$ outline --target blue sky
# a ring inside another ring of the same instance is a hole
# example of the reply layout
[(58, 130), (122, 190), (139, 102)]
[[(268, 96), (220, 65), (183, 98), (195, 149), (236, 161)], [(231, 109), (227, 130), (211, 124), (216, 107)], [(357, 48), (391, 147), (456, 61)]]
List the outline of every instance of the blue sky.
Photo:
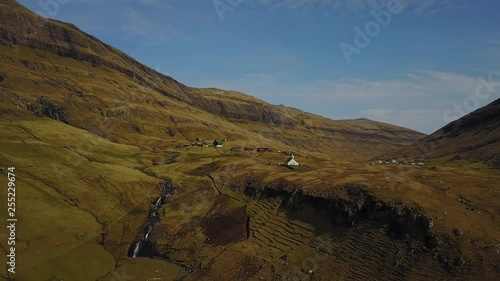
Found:
[[(124, 51), (141, 62), (190, 86), (218, 88), (241, 91), (274, 104), (283, 104), (335, 119), (367, 118), (399, 125), (430, 134), (445, 124), (489, 103), (500, 96), (500, 3), (496, 0), (258, 0), (200, 0), (196, 1), (176, 0), (53, 0), (32, 1), (21, 0), (21, 4), (40, 14), (73, 23), (83, 30)], [(354, 40), (359, 29), (370, 41)], [(347, 60), (340, 44), (353, 51)], [(385, 22), (377, 22), (373, 14), (386, 15)], [(44, 7), (43, 3), (59, 4)]]

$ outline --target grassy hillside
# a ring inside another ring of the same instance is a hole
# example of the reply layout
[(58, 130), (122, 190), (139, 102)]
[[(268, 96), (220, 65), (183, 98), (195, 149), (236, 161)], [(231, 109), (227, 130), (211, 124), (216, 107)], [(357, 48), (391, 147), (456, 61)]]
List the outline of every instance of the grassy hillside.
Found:
[[(4, 115), (22, 117), (35, 116), (47, 116), (99, 134), (106, 134), (128, 144), (144, 136), (180, 140), (199, 137), (207, 139), (220, 138), (244, 140), (251, 145), (270, 146), (286, 150), (304, 149), (346, 159), (360, 160), (399, 148), (421, 138), (422, 134), (400, 127), (365, 120), (335, 121), (282, 106), (274, 106), (252, 97), (237, 92), (214, 89), (197, 89), (186, 86), (143, 65), (121, 52), (80, 31), (71, 25), (38, 17), (11, 1), (3, 0), (2, 21), (8, 23), (0, 27), (2, 55), (0, 70), (3, 80), (0, 86), (11, 94), (2, 96), (2, 106), (0, 110)], [(114, 127), (114, 132), (97, 132), (98, 128), (108, 125)]]
[(440, 158), (446, 161), (456, 161), (463, 160), (475, 163), (482, 162), (493, 168), (500, 169), (500, 147), (499, 143), (500, 139), (500, 99), (497, 100), (484, 107), (477, 110), (451, 123), (428, 136), (407, 147), (401, 151), (394, 154), (405, 157), (413, 156), (414, 158), (425, 159), (433, 159)]

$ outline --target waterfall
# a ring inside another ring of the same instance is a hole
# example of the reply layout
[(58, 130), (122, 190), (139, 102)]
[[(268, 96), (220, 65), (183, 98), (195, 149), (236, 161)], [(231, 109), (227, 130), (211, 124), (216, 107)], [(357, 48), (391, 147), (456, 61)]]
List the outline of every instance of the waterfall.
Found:
[(145, 239), (148, 240), (149, 238), (149, 236), (152, 230), (152, 225), (149, 225), (147, 233), (145, 235)]
[(141, 241), (137, 242), (134, 250), (132, 258), (136, 258), (139, 252), (141, 244)]
[(169, 183), (165, 183), (162, 189), (159, 190), (163, 191), (161, 196), (150, 201), (150, 206), (147, 218), (142, 228), (142, 231), (137, 234), (135, 242), (129, 248), (128, 256), (133, 258), (142, 257), (153, 257), (155, 254), (155, 238), (153, 232), (155, 224), (161, 220), (159, 211), (162, 206), (167, 202), (168, 202), (173, 191), (172, 185)]
[(155, 207), (159, 207), (161, 204), (162, 197), (159, 197), (156, 202)]

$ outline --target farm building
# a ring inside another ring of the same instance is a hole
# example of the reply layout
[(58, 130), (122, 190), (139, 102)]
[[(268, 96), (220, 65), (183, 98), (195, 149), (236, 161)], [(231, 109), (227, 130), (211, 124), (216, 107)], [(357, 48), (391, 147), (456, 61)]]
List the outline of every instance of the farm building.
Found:
[(288, 160), (286, 164), (288, 165), (286, 166), (299, 166), (299, 164), (295, 159), (294, 155), (292, 154), (291, 158)]
[(234, 146), (229, 149), (233, 152), (240, 152), (244, 149), (242, 147)]
[(223, 147), (223, 142), (219, 140), (214, 140), (213, 142), (213, 146), (219, 148)]

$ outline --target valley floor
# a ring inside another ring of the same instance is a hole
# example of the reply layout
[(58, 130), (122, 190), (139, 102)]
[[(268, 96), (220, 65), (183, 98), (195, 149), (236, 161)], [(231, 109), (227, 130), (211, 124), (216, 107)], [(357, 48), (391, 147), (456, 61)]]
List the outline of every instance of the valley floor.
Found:
[[(295, 155), (303, 167), (292, 169), (276, 165), (289, 157), (277, 151), (261, 154), (254, 152), (231, 152), (229, 146), (243, 145), (234, 140), (222, 148), (183, 146), (186, 141), (149, 139), (149, 147), (114, 142), (57, 121), (45, 118), (0, 122), (0, 166), (5, 167), (16, 166), (17, 208), (17, 271), (14, 280), (202, 280), (498, 280), (500, 267), (500, 206), (499, 171), (463, 160), (433, 159), (421, 167), (402, 165), (374, 165), (341, 161), (302, 151)], [(147, 214), (167, 181), (173, 184), (173, 196), (158, 209), (159, 219), (150, 235), (155, 247), (144, 257), (132, 258), (128, 256), (131, 245), (142, 237)], [(6, 265), (7, 237), (0, 236), (0, 262)], [(6, 221), (7, 207), (1, 203), (0, 220)], [(0, 198), (6, 198), (7, 188), (0, 188)], [(2, 171), (2, 184), (6, 185), (6, 171)], [(7, 273), (0, 273), (0, 279), (9, 280)]]

